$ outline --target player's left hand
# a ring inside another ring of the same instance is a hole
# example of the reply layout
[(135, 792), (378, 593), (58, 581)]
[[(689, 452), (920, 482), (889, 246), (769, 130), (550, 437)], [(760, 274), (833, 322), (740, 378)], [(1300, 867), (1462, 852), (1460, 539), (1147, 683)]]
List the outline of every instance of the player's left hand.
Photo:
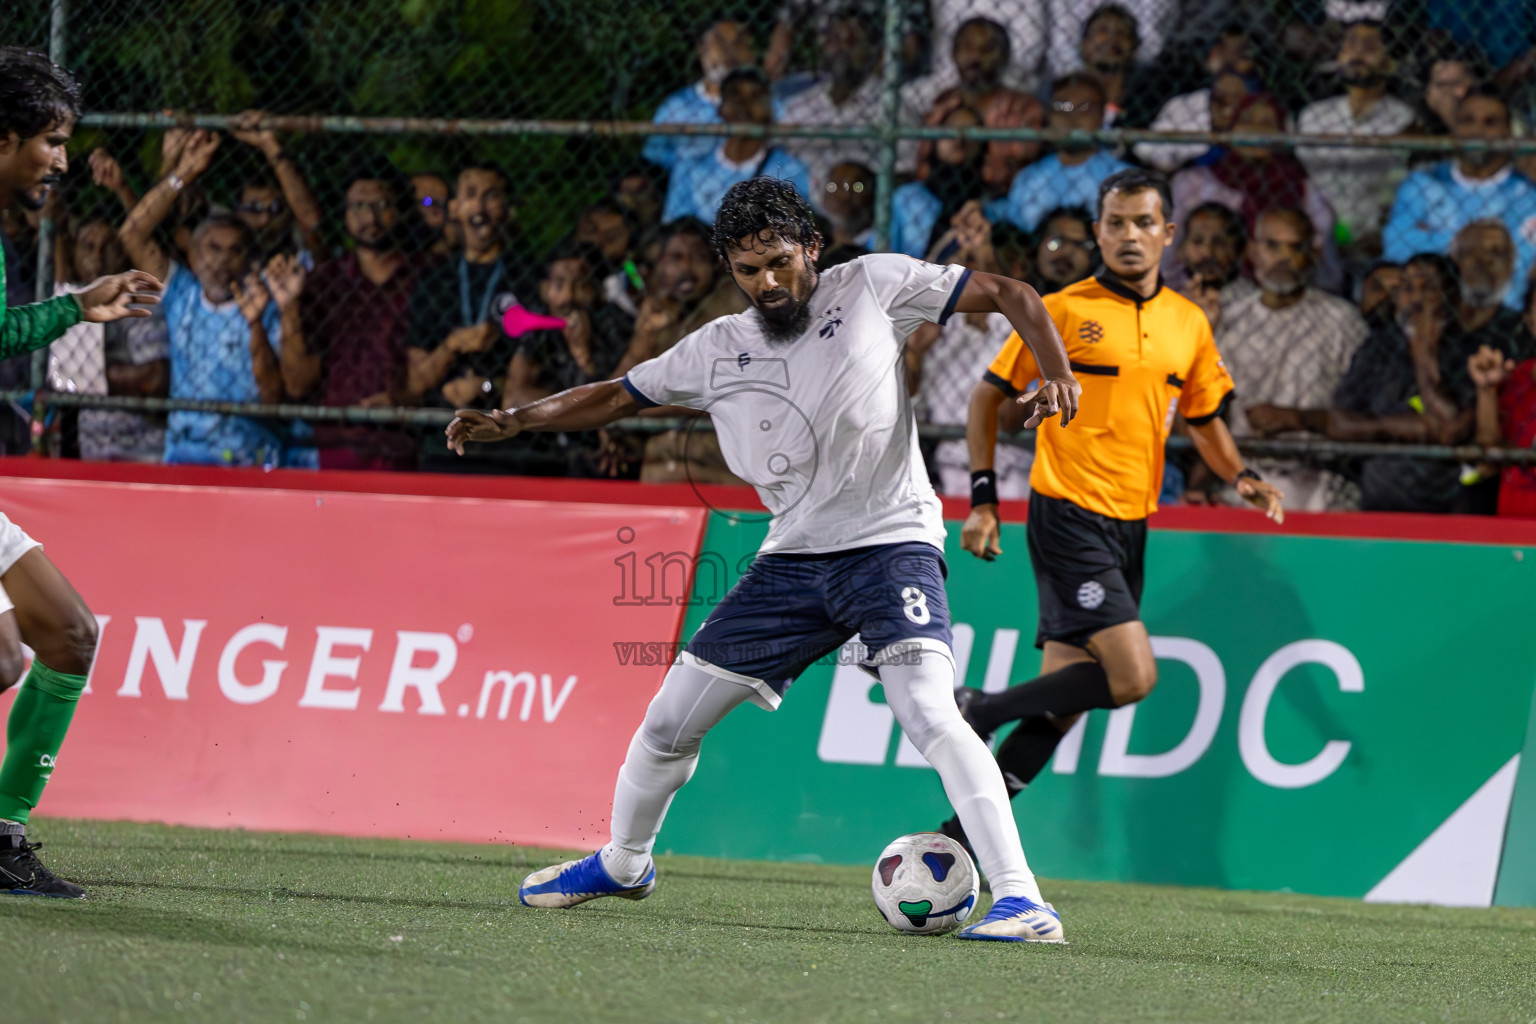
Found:
[(126, 318), (146, 318), (153, 314), (148, 307), (160, 303), (163, 285), (157, 278), (143, 271), (132, 270), (125, 273), (99, 278), (75, 296), (82, 310), (82, 318), (87, 322), (104, 323)]
[(1060, 411), (1062, 427), (1067, 427), (1077, 412), (1081, 387), (1075, 379), (1070, 376), (1062, 380), (1047, 381), (1038, 389), (1020, 396), (1017, 400), (1018, 404), (1031, 411), (1023, 425), (1024, 430), (1034, 428)]
[(1284, 522), (1284, 511), (1282, 506), (1281, 493), (1272, 484), (1249, 477), (1242, 477), (1235, 482), (1234, 487), (1238, 494), (1251, 504), (1265, 512), (1267, 517), (1279, 524)]

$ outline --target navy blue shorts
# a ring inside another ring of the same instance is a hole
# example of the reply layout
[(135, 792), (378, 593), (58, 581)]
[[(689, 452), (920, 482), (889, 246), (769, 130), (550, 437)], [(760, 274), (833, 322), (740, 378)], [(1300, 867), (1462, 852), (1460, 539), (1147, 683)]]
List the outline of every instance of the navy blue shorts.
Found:
[(703, 662), (766, 682), (778, 695), (812, 663), (836, 651), (857, 633), (871, 656), (900, 641), (927, 638), (953, 646), (944, 582), (947, 571), (940, 551), (923, 542), (905, 542), (816, 555), (760, 555), (687, 643), (688, 652)]

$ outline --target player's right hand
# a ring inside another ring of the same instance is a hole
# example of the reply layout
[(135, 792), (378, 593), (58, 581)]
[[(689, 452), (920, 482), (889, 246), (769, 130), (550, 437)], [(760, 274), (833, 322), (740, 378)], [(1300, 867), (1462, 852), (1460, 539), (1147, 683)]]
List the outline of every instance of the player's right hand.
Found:
[(992, 561), (1002, 553), (999, 543), (1000, 531), (996, 505), (982, 505), (972, 509), (962, 528), (961, 543), (964, 550), (986, 561)]
[(1066, 428), (1077, 413), (1081, 387), (1075, 379), (1069, 376), (1065, 379), (1047, 381), (1038, 389), (1020, 396), (1016, 401), (1030, 411), (1024, 425), (1024, 429), (1034, 428), (1060, 411), (1062, 427)]
[(521, 427), (517, 420), (506, 411), (496, 410), (489, 413), (471, 409), (458, 409), (454, 419), (445, 430), (447, 448), (462, 456), (464, 452), (464, 444), (469, 441), (486, 442), (510, 438), (520, 432)]

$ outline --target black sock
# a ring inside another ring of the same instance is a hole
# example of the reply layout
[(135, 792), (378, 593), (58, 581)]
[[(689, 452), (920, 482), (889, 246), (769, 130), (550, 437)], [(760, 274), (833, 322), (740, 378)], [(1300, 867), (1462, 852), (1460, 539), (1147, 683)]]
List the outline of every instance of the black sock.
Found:
[(1113, 708), (1117, 706), (1111, 694), (1106, 673), (1097, 661), (1090, 660), (1074, 663), (1025, 683), (1013, 686), (999, 693), (976, 695), (966, 713), (979, 734), (986, 736), (1008, 722), (1049, 715), (1065, 717), (1097, 708)]
[(1050, 718), (1038, 717), (1024, 720), (1007, 738), (997, 750), (996, 760), (1004, 776), (1010, 799), (1033, 781), (1046, 765), (1064, 734)]

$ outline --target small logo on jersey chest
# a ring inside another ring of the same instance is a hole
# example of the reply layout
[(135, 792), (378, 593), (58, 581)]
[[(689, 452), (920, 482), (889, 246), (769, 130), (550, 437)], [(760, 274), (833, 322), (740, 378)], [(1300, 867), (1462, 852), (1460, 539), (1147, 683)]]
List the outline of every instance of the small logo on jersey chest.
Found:
[(1106, 591), (1102, 584), (1097, 581), (1091, 580), (1084, 583), (1078, 588), (1076, 596), (1078, 604), (1086, 610), (1094, 610), (1102, 605), (1106, 597)]
[(743, 352), (738, 355), (736, 362), (737, 361), (738, 368), (744, 369), (751, 363), (751, 353)]
[(1094, 320), (1086, 320), (1080, 324), (1078, 331), (1078, 338), (1087, 344), (1094, 344), (1103, 340), (1104, 330), (1103, 325)]
[(823, 312), (821, 316), (823, 324), (819, 332), (821, 338), (831, 338), (842, 325), (844, 320), (838, 315), (843, 310), (838, 306)]

